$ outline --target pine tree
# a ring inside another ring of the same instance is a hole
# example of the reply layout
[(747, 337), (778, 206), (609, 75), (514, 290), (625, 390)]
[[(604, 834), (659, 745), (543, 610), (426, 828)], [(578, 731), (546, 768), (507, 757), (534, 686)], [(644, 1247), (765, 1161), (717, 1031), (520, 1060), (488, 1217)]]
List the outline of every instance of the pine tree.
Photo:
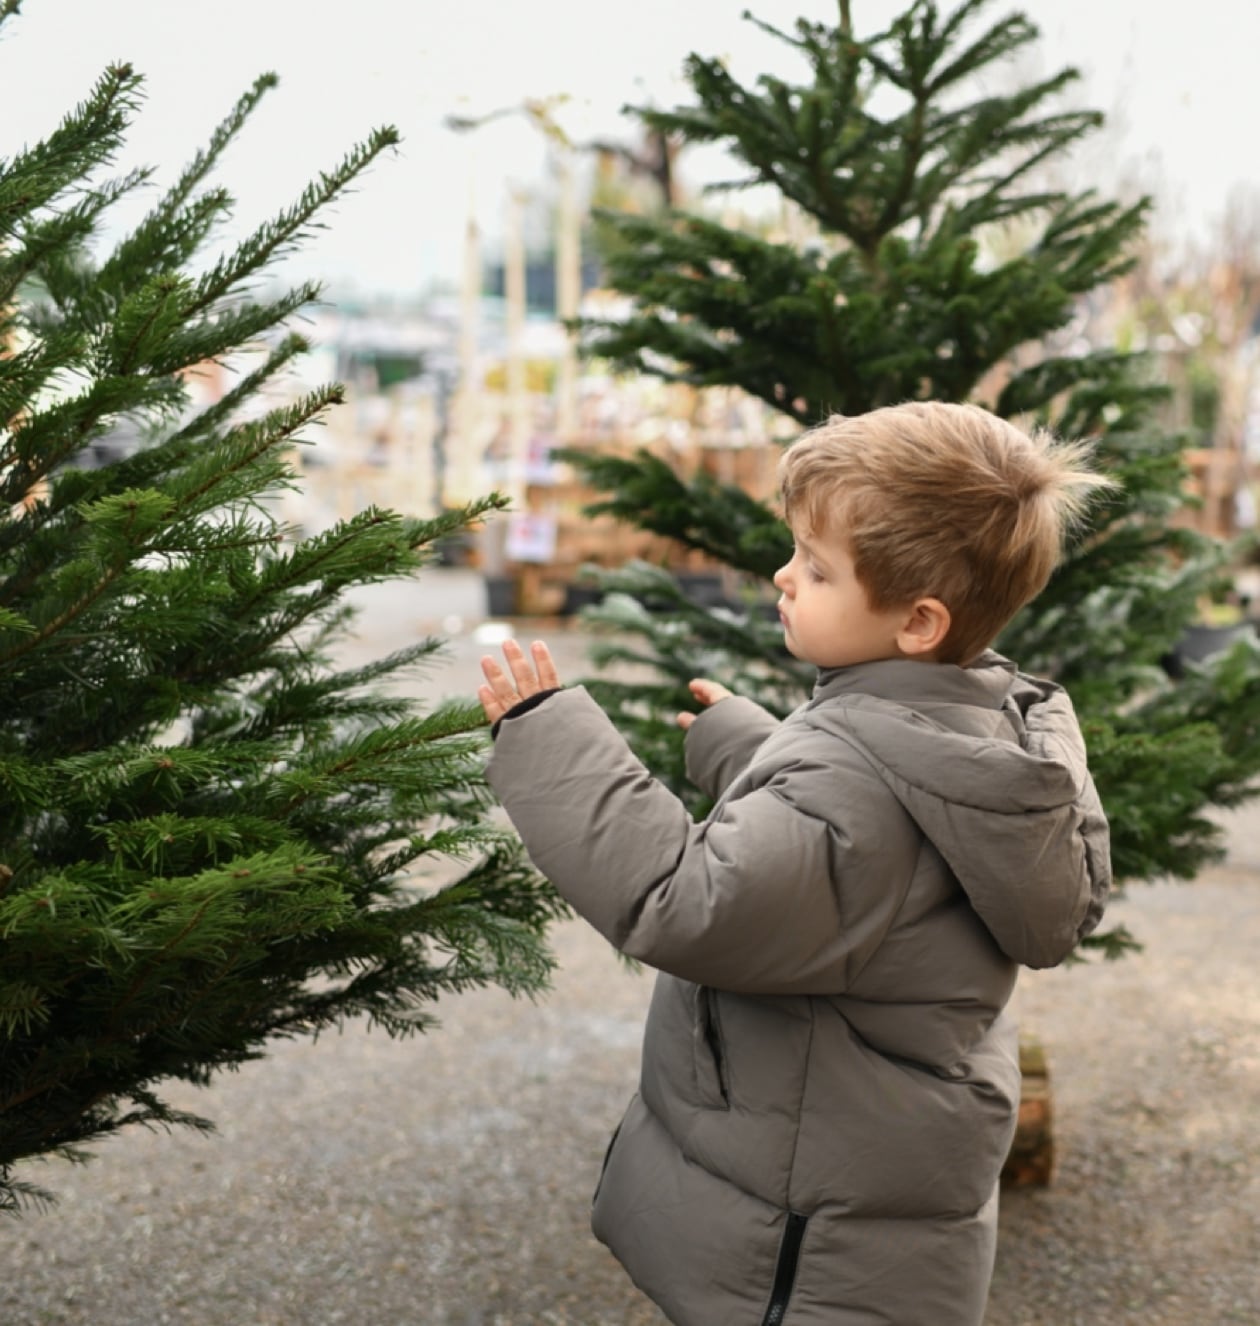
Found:
[[(260, 396), (307, 346), (288, 324), (320, 291), (308, 283), (267, 299), (254, 294), (269, 263), (309, 235), (315, 216), (397, 140), (381, 128), (308, 187), (295, 204), (215, 261), (197, 263), (234, 201), (207, 177), (275, 77), (262, 76), (143, 219), (101, 259), (92, 241), (111, 205), (149, 181), (148, 171), (102, 179), (142, 99), (141, 77), (125, 64), (111, 67), (47, 138), (0, 163), (0, 1038), (0, 1211), (48, 1197), (18, 1171), (19, 1161), (56, 1153), (76, 1157), (81, 1145), (132, 1123), (210, 1125), (155, 1094), (165, 1078), (199, 1083), (259, 1055), (272, 1038), (306, 1035), (359, 1016), (395, 1035), (424, 1029), (437, 996), (493, 982), (522, 993), (544, 986), (551, 966), (542, 935), (559, 907), (512, 839), (490, 821), (482, 772), (485, 722), (477, 705), (445, 704), (426, 714), (382, 684), (434, 654), (432, 639), (355, 669), (337, 670), (333, 650), (349, 619), (348, 590), (417, 571), (438, 539), (502, 503), (495, 497), (429, 522), (371, 508), (315, 537), (298, 538), (278, 520), (276, 496), (297, 482), (289, 452), (343, 395), (335, 384), (266, 410)], [(185, 382), (188, 371), (252, 348), (254, 365), (217, 405), (194, 407)], [(144, 428), (147, 444), (109, 465), (88, 465), (89, 450), (123, 420)]]
[[(604, 214), (606, 282), (636, 301), (628, 319), (585, 323), (586, 350), (623, 369), (699, 386), (738, 386), (800, 427), (909, 399), (973, 400), (1010, 419), (1096, 440), (1102, 465), (1124, 484), (1122, 495), (1096, 508), (1046, 592), (1008, 627), (997, 647), (1067, 686), (1083, 719), (1097, 782), (1111, 818), (1117, 878), (1189, 877), (1221, 851), (1210, 809), (1238, 803), (1260, 766), (1260, 662), (1249, 644), (1173, 683), (1160, 665), (1221, 575), (1226, 549), (1171, 522), (1186, 501), (1183, 439), (1160, 430), (1154, 415), (1164, 392), (1141, 357), (1105, 348), (1079, 352), (1069, 329), (1080, 303), (1127, 271), (1148, 210), (1037, 182), (1102, 120), (1093, 112), (1054, 108), (1077, 74), (1071, 68), (1002, 94), (1003, 65), (1038, 35), (1020, 12), (982, 25), (986, 0), (967, 0), (947, 12), (919, 0), (869, 38), (856, 36), (849, 0), (841, 0), (835, 26), (799, 20), (791, 34), (758, 22), (767, 35), (791, 44), (810, 76), (797, 84), (767, 75), (743, 85), (721, 61), (693, 55), (686, 64), (694, 105), (634, 112), (651, 129), (690, 144), (723, 144), (745, 172), (723, 187), (770, 186), (813, 227), (814, 238), (794, 243), (675, 209), (653, 216)], [(684, 778), (673, 711), (691, 707), (685, 679), (707, 673), (785, 713), (805, 696), (811, 677), (788, 657), (763, 609), (772, 573), (790, 557), (790, 535), (768, 506), (705, 475), (688, 482), (657, 456), (618, 459), (573, 449), (563, 454), (606, 496), (595, 507), (707, 554), (742, 575), (748, 601), (740, 611), (708, 610), (687, 601), (663, 570), (643, 565), (604, 575), (607, 602), (592, 615), (632, 635), (602, 644), (594, 657), (651, 663), (660, 676), (654, 685), (590, 682), (647, 762), (702, 809)], [(1119, 928), (1091, 940), (1113, 956), (1131, 941)]]

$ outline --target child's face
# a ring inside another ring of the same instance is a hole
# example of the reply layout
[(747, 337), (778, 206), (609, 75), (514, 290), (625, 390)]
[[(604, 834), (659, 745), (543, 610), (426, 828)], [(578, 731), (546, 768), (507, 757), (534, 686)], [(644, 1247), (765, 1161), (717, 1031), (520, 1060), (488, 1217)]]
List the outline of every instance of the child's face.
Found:
[(794, 656), (822, 668), (838, 667), (880, 659), (904, 656), (896, 641), (907, 615), (904, 609), (872, 610), (865, 589), (856, 578), (852, 557), (843, 539), (834, 533), (820, 539), (811, 532), (796, 530), (794, 558), (774, 575), (774, 584), (783, 592), (778, 604), (785, 631), (785, 645)]

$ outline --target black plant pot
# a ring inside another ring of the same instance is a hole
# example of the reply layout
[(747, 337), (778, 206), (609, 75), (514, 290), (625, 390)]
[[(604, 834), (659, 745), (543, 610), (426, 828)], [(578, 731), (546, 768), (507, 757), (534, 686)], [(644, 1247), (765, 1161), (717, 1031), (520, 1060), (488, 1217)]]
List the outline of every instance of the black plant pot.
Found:
[(1170, 677), (1180, 680), (1185, 674), (1185, 665), (1189, 662), (1201, 662), (1228, 649), (1237, 641), (1244, 638), (1256, 638), (1256, 622), (1245, 620), (1240, 622), (1224, 625), (1194, 624), (1187, 627), (1171, 653), (1161, 660), (1163, 667)]
[(565, 596), (561, 610), (562, 615), (567, 616), (577, 615), (583, 608), (601, 603), (605, 597), (603, 589), (596, 585), (586, 584), (570, 583), (565, 586)]
[(487, 615), (492, 618), (511, 617), (517, 615), (517, 587), (515, 579), (509, 576), (486, 574), (484, 578), (486, 593), (486, 607)]
[(436, 564), (441, 567), (454, 568), (469, 566), (471, 560), (472, 546), (472, 539), (465, 531), (457, 531), (436, 541), (433, 546), (436, 557)]
[(719, 574), (711, 573), (681, 572), (675, 574), (675, 580), (681, 592), (691, 602), (703, 608), (735, 607), (724, 593), (722, 579)]

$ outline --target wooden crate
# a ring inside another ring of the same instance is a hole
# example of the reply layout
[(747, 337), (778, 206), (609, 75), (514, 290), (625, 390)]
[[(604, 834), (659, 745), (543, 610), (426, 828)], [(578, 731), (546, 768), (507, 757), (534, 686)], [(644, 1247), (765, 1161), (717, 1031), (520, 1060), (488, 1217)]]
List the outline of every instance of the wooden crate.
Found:
[[(563, 467), (552, 483), (529, 483), (525, 496), (528, 511), (556, 520), (556, 549), (546, 562), (508, 561), (508, 572), (516, 582), (518, 611), (525, 615), (551, 615), (560, 613), (583, 565), (613, 568), (634, 560), (646, 561), (679, 572), (720, 572), (720, 564), (696, 550), (608, 516), (588, 516), (584, 510), (602, 496), (567, 467)], [(677, 453), (663, 443), (624, 439), (602, 439), (588, 448), (606, 455), (630, 456), (642, 448), (662, 457), (686, 480), (702, 470), (757, 497), (771, 497), (779, 447), (696, 447)]]
[[(547, 562), (508, 562), (508, 573), (516, 580), (519, 610), (525, 615), (550, 615), (560, 612), (582, 565), (590, 564), (611, 569), (638, 558), (676, 571), (719, 572), (722, 564), (676, 541), (635, 528), (609, 516), (587, 516), (583, 510), (602, 496), (565, 466), (553, 483), (533, 483), (526, 490), (527, 510), (552, 517), (556, 523), (555, 552)], [(764, 500), (773, 496), (779, 448), (772, 444), (742, 447), (697, 446), (676, 452), (661, 438), (647, 440), (622, 438), (590, 441), (585, 449), (607, 455), (630, 457), (642, 448), (665, 459), (685, 480), (702, 471)]]
[(1015, 1136), (1002, 1172), (1002, 1184), (1009, 1187), (1046, 1187), (1052, 1179), (1055, 1158), (1052, 1105), (1049, 1074), (1044, 1048), (1035, 1038), (1025, 1035), (1020, 1040), (1021, 1095)]

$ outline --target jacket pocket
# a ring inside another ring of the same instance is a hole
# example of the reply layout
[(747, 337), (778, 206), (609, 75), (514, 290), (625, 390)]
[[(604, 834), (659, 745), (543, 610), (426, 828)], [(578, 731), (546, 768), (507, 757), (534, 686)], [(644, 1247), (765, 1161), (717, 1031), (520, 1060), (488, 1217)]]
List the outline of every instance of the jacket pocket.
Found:
[(621, 1130), (622, 1125), (620, 1123), (614, 1131), (606, 1148), (595, 1188), (591, 1200), (592, 1207), (598, 1198), (609, 1163), (612, 1152)]
[(695, 1011), (693, 1025), (693, 1056), (698, 1099), (704, 1107), (719, 1109), (729, 1108), (730, 1101), (728, 1068), (722, 1034), (718, 993), (708, 987), (696, 986)]

